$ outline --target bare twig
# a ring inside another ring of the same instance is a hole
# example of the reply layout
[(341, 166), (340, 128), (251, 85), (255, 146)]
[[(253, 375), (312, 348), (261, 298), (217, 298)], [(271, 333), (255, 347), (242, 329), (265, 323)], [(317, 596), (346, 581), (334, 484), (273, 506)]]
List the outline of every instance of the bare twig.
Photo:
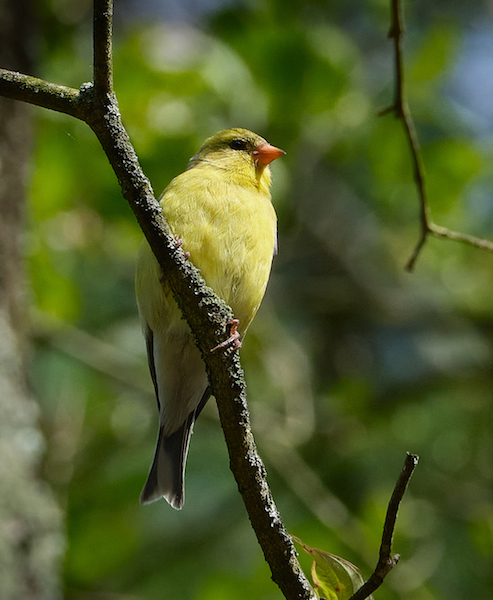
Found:
[(453, 231), (434, 224), (431, 218), (426, 189), (425, 172), (417, 133), (407, 100), (406, 93), (402, 43), (404, 29), (403, 25), (404, 21), (401, 0), (391, 0), (391, 26), (388, 37), (394, 40), (395, 77), (395, 96), (393, 105), (381, 111), (380, 116), (392, 112), (402, 121), (412, 158), (414, 175), (420, 204), (420, 236), (406, 267), (407, 271), (412, 271), (419, 255), (429, 235), (454, 241), (458, 241), (493, 253), (493, 242), (483, 239)]
[(485, 239), (454, 231), (448, 229), (437, 225), (432, 222), (429, 223), (430, 232), (433, 236), (460, 242), (493, 253), (493, 242)]
[(0, 96), (22, 101), (42, 107), (64, 113), (80, 119), (83, 119), (80, 102), (80, 94), (79, 90), (64, 86), (55, 84), (24, 74), (4, 69), (0, 69)]
[(378, 563), (373, 573), (361, 588), (352, 596), (350, 600), (363, 600), (371, 595), (382, 584), (385, 577), (397, 563), (400, 557), (399, 555), (391, 556), (392, 548), (392, 540), (399, 506), (407, 487), (409, 481), (418, 463), (418, 456), (407, 453), (404, 465), (399, 477), (388, 505), (381, 543)]
[(140, 167), (137, 156), (122, 122), (112, 85), (112, 53), (111, 48), (112, 0), (94, 0), (94, 83), (83, 84), (79, 90), (56, 85), (25, 75), (0, 69), (0, 95), (27, 102), (74, 116), (86, 122), (96, 134), (118, 179), (123, 195), (130, 205), (149, 243), (166, 275), (180, 307), (196, 338), (205, 362), (212, 390), (217, 402), (221, 421), (227, 443), (231, 467), (259, 542), (272, 572), (272, 577), (288, 600), (313, 600), (315, 595), (300, 567), (292, 541), (285, 529), (267, 483), (265, 468), (257, 452), (250, 426), (250, 419), (246, 401), (246, 389), (238, 353), (212, 353), (208, 351), (224, 339), (224, 324), (233, 318), (231, 309), (204, 284), (199, 272), (186, 257), (173, 238), (148, 180)]

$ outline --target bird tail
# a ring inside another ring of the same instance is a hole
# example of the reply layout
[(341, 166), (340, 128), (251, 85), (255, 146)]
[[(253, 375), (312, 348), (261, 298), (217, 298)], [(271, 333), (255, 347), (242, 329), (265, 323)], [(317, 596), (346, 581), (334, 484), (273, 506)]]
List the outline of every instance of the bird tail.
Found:
[(184, 475), (186, 459), (194, 423), (199, 414), (210, 396), (210, 388), (206, 389), (198, 407), (190, 413), (180, 428), (168, 436), (164, 436), (164, 428), (161, 424), (154, 458), (148, 478), (140, 497), (140, 504), (147, 505), (163, 497), (174, 509), (181, 510), (184, 503)]
[(174, 508), (178, 510), (182, 508), (184, 500), (184, 477), (185, 463), (194, 421), (194, 412), (192, 412), (180, 428), (168, 436), (165, 436), (161, 425), (155, 454), (148, 478), (140, 497), (140, 503), (145, 505), (153, 502), (163, 497)]

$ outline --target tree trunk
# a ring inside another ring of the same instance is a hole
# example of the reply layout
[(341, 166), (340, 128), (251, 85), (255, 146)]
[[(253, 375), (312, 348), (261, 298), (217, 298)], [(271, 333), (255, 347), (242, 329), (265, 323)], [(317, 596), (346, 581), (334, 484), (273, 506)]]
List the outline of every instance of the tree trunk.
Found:
[[(30, 120), (31, 108), (26, 104), (0, 98), (0, 599), (5, 600), (52, 600), (60, 597), (60, 561), (63, 542), (61, 513), (46, 484), (41, 481), (37, 472), (44, 448), (44, 440), (37, 423), (38, 407), (28, 391), (26, 383), (25, 360), (26, 347), (25, 328), (26, 299), (22, 248), (26, 183), (30, 153)], [(30, 72), (34, 40), (32, 10), (29, 0), (0, 0), (0, 64), (7, 68)]]

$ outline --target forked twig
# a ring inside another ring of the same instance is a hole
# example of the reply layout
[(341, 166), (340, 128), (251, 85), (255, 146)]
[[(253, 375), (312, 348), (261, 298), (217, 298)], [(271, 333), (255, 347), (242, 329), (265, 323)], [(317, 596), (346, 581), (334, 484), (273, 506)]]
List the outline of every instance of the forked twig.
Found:
[(406, 97), (405, 78), (402, 43), (404, 29), (403, 25), (404, 21), (401, 0), (391, 0), (391, 25), (389, 33), (389, 38), (393, 39), (394, 45), (395, 73), (395, 96), (393, 105), (383, 110), (378, 114), (383, 115), (391, 112), (402, 121), (412, 158), (414, 174), (420, 205), (420, 237), (406, 266), (407, 271), (412, 271), (419, 255), (429, 235), (463, 243), (493, 253), (493, 242), (484, 239), (454, 231), (444, 227), (436, 225), (431, 218), (426, 189), (425, 172), (418, 138), (416, 130)]

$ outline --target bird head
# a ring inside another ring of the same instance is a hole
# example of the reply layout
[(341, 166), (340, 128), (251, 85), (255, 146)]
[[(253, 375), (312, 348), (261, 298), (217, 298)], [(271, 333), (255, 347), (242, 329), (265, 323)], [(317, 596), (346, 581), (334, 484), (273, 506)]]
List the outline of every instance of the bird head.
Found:
[(188, 168), (191, 168), (200, 163), (210, 164), (228, 172), (230, 178), (240, 183), (250, 184), (255, 181), (258, 187), (266, 185), (268, 189), (270, 182), (270, 171), (268, 167), (272, 161), (286, 153), (284, 151), (270, 144), (262, 137), (248, 130), (240, 128), (235, 128), (220, 131), (206, 140), (197, 154), (190, 160)]

